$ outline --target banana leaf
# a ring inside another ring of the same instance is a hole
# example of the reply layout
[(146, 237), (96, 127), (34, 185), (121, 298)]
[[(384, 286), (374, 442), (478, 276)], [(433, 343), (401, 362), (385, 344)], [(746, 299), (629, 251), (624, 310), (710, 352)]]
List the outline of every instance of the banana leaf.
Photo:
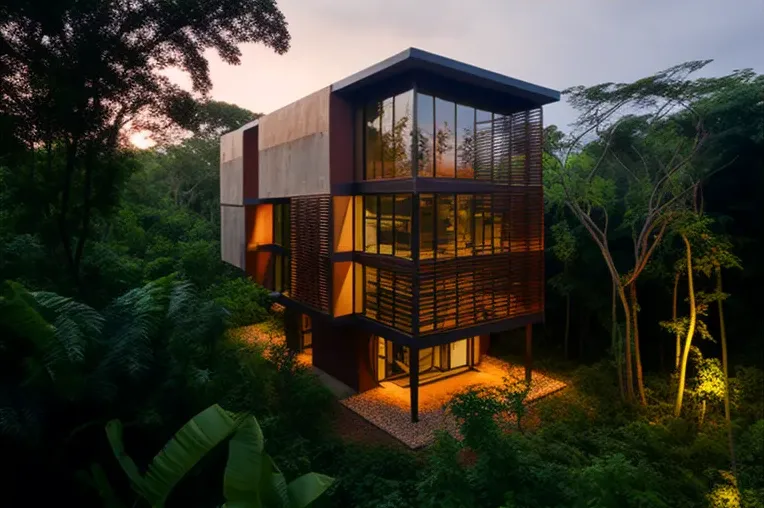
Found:
[(264, 465), (263, 455), (264, 441), (262, 431), (255, 417), (247, 417), (243, 421), (229, 443), (229, 453), (224, 475), (224, 494), (228, 505), (235, 504), (240, 504), (258, 507), (262, 506), (260, 491), (257, 479), (261, 477)]
[(288, 495), (290, 504), (290, 508), (304, 508), (308, 506), (329, 488), (334, 481), (332, 478), (322, 474), (312, 472), (301, 476), (289, 483), (288, 488)]
[(137, 493), (146, 499), (152, 506), (161, 507), (178, 481), (207, 453), (218, 444), (230, 436), (229, 453), (224, 476), (224, 495), (227, 508), (305, 508), (326, 490), (334, 480), (324, 475), (309, 473), (288, 484), (273, 460), (264, 451), (264, 440), (261, 428), (254, 417), (225, 411), (219, 405), (214, 405), (195, 416), (178, 431), (155, 457), (143, 476), (133, 461), (125, 452), (122, 437), (122, 426), (118, 419), (107, 423), (106, 431), (114, 453)]
[[(128, 476), (135, 490), (153, 506), (162, 506), (174, 487), (193, 466), (214, 447), (235, 432), (247, 418), (224, 410), (219, 405), (212, 405), (194, 417), (181, 428), (155, 457), (143, 476), (134, 462), (125, 452), (122, 437), (122, 424), (117, 419), (107, 423), (106, 430), (113, 451), (123, 469)], [(234, 485), (239, 485), (238, 477), (234, 474)], [(262, 447), (262, 433), (259, 433), (259, 442)], [(254, 432), (251, 424), (247, 431)]]

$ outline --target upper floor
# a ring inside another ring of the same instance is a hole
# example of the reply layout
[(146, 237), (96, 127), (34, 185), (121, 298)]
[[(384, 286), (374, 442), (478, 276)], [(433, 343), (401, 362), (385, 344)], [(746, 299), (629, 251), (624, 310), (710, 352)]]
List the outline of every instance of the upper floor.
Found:
[(541, 185), (540, 168), (530, 168), (529, 150), (541, 151), (542, 127), (541, 106), (559, 100), (558, 92), (412, 48), (316, 92), (223, 136), (221, 140), (221, 203), (231, 205), (253, 204), (262, 200), (312, 195), (347, 195), (373, 193), (464, 192), (493, 192), (493, 186), (522, 185)]

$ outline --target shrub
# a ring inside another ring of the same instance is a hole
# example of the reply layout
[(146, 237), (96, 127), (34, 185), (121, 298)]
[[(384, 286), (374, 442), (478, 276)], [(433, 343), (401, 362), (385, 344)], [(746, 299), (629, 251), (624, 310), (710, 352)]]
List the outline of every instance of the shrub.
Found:
[(210, 289), (212, 297), (220, 304), (227, 309), (230, 314), (228, 318), (228, 326), (237, 327), (251, 325), (265, 321), (269, 317), (268, 310), (272, 304), (268, 291), (262, 287), (244, 278), (235, 278)]

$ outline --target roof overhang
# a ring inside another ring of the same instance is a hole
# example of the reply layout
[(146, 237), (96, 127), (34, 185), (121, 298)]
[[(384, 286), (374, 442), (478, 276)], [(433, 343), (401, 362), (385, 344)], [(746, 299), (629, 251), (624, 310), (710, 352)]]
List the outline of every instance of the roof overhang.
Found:
[(404, 51), (335, 83), (331, 86), (332, 92), (348, 95), (363, 95), (364, 90), (395, 88), (401, 83), (414, 81), (424, 84), (424, 89), (431, 89), (436, 92), (444, 91), (447, 96), (466, 96), (479, 97), (483, 93), (492, 102), (496, 101), (515, 104), (510, 109), (521, 107), (536, 107), (555, 102), (560, 101), (560, 92), (434, 54), (415, 48), (410, 48)]

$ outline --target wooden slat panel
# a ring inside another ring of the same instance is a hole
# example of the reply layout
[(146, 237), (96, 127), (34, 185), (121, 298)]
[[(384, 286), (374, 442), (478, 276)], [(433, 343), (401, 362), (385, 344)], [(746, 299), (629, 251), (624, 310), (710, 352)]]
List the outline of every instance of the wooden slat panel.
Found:
[(291, 219), (291, 298), (323, 312), (329, 312), (329, 292), (331, 280), (331, 273), (329, 246), (330, 211), (331, 201), (330, 196), (293, 197), (290, 201)]

